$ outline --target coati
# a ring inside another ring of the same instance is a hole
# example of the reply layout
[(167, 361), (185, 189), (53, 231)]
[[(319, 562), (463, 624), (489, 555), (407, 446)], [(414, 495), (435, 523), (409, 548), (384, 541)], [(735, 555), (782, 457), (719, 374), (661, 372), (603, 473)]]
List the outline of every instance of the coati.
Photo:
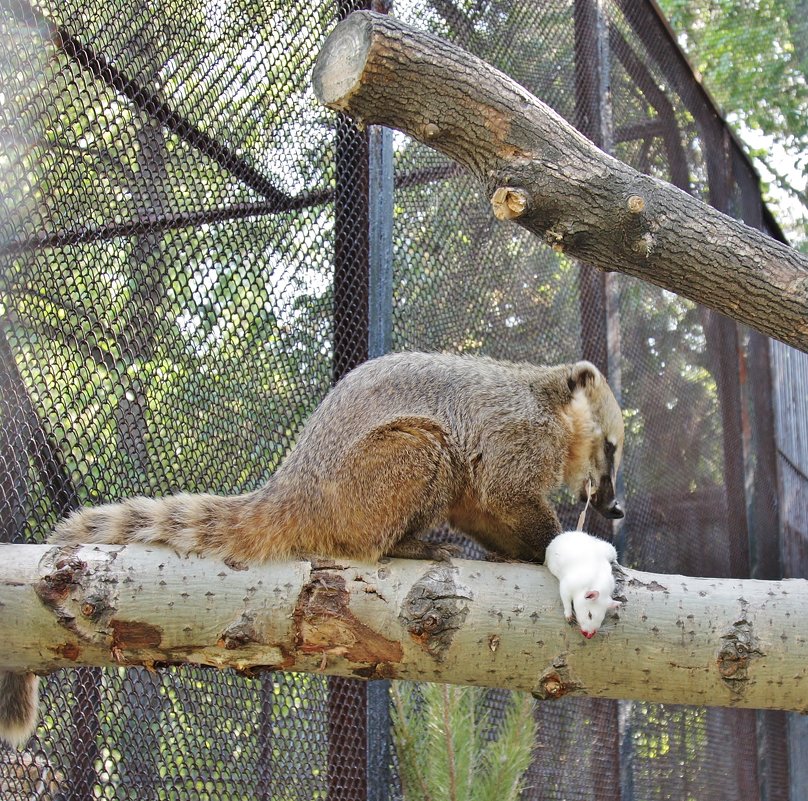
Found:
[(546, 567), (559, 580), (559, 590), (565, 616), (568, 622), (572, 622), (573, 613), (582, 634), (588, 639), (592, 638), (598, 631), (607, 611), (620, 608), (621, 602), (611, 597), (615, 587), (612, 565), (617, 559), (616, 551), (610, 543), (581, 531), (566, 531), (553, 538), (546, 550)]
[[(562, 528), (547, 495), (565, 484), (585, 500), (592, 487), (591, 504), (609, 519), (624, 516), (615, 498), (614, 475), (621, 459), (624, 433), (621, 411), (602, 374), (587, 360), (553, 367), (504, 362), (483, 357), (407, 352), (387, 355), (362, 364), (339, 381), (308, 420), (294, 448), (263, 487), (245, 495), (226, 497), (203, 494), (181, 494), (160, 499), (137, 498), (78, 511), (57, 526), (50, 540), (57, 543), (142, 543), (166, 545), (181, 553), (196, 553), (237, 563), (276, 560), (316, 554), (373, 561), (384, 555), (425, 559), (446, 558), (444, 547), (419, 539), (418, 535), (444, 520), (505, 558), (542, 563), (548, 543)], [(36, 677), (0, 673), (0, 736), (16, 743), (24, 742), (34, 726), (36, 713)]]

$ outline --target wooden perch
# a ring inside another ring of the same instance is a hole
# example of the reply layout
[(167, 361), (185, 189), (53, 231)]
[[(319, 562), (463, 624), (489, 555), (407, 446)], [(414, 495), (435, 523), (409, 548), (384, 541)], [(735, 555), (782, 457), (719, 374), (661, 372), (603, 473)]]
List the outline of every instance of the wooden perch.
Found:
[(242, 670), (282, 669), (366, 678), (402, 678), (527, 690), (544, 699), (572, 694), (666, 702), (808, 711), (808, 632), (805, 625), (808, 591), (807, 580), (772, 582), (694, 578), (626, 571), (618, 594), (625, 602), (618, 619), (609, 619), (594, 640), (587, 640), (563, 618), (556, 580), (541, 566), (456, 560), (449, 564), (395, 559), (376, 564), (284, 562), (237, 570), (213, 559), (181, 558), (169, 551), (136, 546), (0, 545), (0, 637), (3, 641), (0, 669), (46, 672), (65, 666), (203, 664)]
[(709, 306), (799, 349), (808, 351), (808, 260), (790, 248), (721, 213), (670, 184), (642, 174), (601, 151), (545, 104), (488, 64), (440, 38), (416, 30), (395, 19), (370, 12), (355, 12), (333, 30), (319, 56), (312, 76), (316, 95), (326, 106), (346, 112), (363, 124), (379, 124), (400, 130), (464, 165), (484, 184), (498, 219), (513, 219), (554, 248), (600, 268), (628, 273)]

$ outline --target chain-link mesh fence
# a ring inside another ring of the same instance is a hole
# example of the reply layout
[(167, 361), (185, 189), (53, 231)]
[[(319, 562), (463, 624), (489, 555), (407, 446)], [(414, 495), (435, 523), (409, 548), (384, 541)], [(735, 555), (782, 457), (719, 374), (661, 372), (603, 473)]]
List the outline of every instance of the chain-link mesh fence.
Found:
[[(79, 505), (182, 490), (230, 493), (254, 489), (270, 475), (333, 380), (368, 356), (369, 141), (366, 133), (318, 106), (309, 87), (310, 68), (329, 29), (360, 2), (121, 2), (4, 0), (0, 6), (0, 178), (3, 206), (0, 216), (0, 372), (0, 541), (42, 541), (58, 518)], [(749, 460), (749, 441), (773, 448), (755, 433), (765, 420), (765, 390), (750, 434), (748, 383), (768, 366), (766, 342), (717, 315), (649, 284), (575, 264), (516, 227), (495, 222), (481, 187), (444, 158), (396, 134), (392, 244), (394, 348), (460, 351), (549, 363), (587, 357), (600, 364), (622, 396), (627, 429), (623, 482), (628, 514), (617, 536), (625, 564), (655, 571), (721, 576), (750, 575), (759, 561), (750, 549), (747, 517), (765, 453)], [(11, 799), (287, 799), (397, 797), (396, 782), (373, 789), (366, 759), (387, 736), (363, 683), (283, 673), (251, 678), (186, 666), (158, 672), (84, 669), (56, 674), (46, 681), (38, 734), (23, 751), (0, 751), (0, 797)], [(650, 2), (577, 0), (466, 2), (396, 0), (397, 16), (453, 40), (507, 72), (616, 156), (758, 225), (765, 222), (756, 182)], [(788, 797), (787, 729), (783, 715), (568, 698), (538, 707), (536, 744), (525, 799), (735, 799)], [(561, 502), (564, 522), (572, 526), (577, 511)], [(778, 548), (776, 521), (763, 545)], [(503, 706), (502, 694), (488, 693), (492, 709)]]

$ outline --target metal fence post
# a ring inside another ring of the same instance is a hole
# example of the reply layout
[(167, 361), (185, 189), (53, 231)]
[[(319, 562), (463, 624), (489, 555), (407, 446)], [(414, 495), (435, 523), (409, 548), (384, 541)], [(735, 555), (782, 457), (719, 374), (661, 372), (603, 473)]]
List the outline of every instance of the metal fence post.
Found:
[(392, 235), (394, 185), (393, 171), (392, 130), (379, 126), (369, 126), (369, 168), (370, 174), (369, 195), (370, 257), (369, 274), (369, 329), (368, 354), (371, 359), (388, 352), (391, 346), (392, 310)]
[[(609, 47), (608, 27), (602, 0), (574, 0), (575, 85), (575, 126), (597, 145), (608, 152), (612, 149)], [(592, 361), (607, 377), (619, 398), (619, 325), (613, 285), (613, 277), (587, 264), (579, 264), (579, 297), (582, 357)], [(586, 703), (593, 722), (592, 730), (596, 739), (595, 750), (602, 758), (596, 761), (591, 780), (593, 796), (598, 801), (619, 801), (621, 793), (620, 768), (620, 740), (617, 702), (592, 699)], [(612, 540), (615, 528), (607, 521), (589, 519), (587, 529)]]
[[(392, 239), (394, 183), (393, 170), (392, 130), (373, 125), (369, 129), (369, 289), (369, 307), (368, 356), (373, 358), (388, 352), (391, 346), (392, 311)], [(389, 680), (376, 680), (367, 685), (367, 801), (384, 801), (388, 798), (391, 742), (391, 730)]]
[[(346, 115), (340, 115), (337, 123), (336, 142), (336, 181), (334, 201), (334, 270), (333, 349), (332, 377), (335, 381), (368, 358), (368, 288), (369, 266), (368, 169), (368, 139)], [(356, 801), (367, 798), (367, 684), (358, 680), (329, 676), (328, 682), (328, 797), (334, 801)]]
[[(756, 331), (749, 330), (746, 337), (746, 349), (741, 351), (741, 385), (744, 428), (746, 483), (748, 489), (746, 500), (748, 524), (751, 577), (762, 580), (777, 580), (783, 578), (783, 562), (780, 544), (781, 517), (778, 501), (777, 453), (770, 346), (768, 338)], [(756, 715), (759, 790), (761, 801), (788, 801), (789, 776), (793, 775), (789, 757), (789, 715), (781, 711), (757, 710)], [(746, 161), (733, 152), (732, 167), (734, 180), (739, 192), (739, 214), (748, 225), (764, 230), (763, 205), (757, 177)], [(800, 793), (796, 798), (804, 798), (806, 794)]]

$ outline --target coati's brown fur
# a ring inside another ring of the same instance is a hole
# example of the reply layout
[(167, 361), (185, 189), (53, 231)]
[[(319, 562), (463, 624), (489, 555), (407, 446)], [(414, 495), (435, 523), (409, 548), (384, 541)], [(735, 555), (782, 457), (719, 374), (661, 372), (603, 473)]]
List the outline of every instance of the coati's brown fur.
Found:
[[(478, 357), (400, 352), (369, 361), (348, 374), (330, 392), (306, 424), (295, 447), (265, 485), (253, 493), (232, 497), (184, 494), (160, 499), (139, 498), (80, 510), (58, 525), (50, 540), (59, 543), (162, 543), (181, 553), (196, 553), (235, 562), (260, 562), (316, 554), (373, 561), (384, 555), (418, 558), (445, 557), (442, 547), (419, 540), (418, 535), (445, 520), (506, 558), (542, 562), (547, 544), (562, 529), (547, 495), (564, 484), (585, 498), (590, 485), (594, 507), (610, 518), (623, 516), (614, 498), (614, 474), (622, 456), (623, 424), (620, 409), (602, 374), (589, 362), (547, 367)], [(8, 719), (10, 709), (30, 709), (32, 705), (0, 701), (0, 736), (19, 742), (34, 723)]]

